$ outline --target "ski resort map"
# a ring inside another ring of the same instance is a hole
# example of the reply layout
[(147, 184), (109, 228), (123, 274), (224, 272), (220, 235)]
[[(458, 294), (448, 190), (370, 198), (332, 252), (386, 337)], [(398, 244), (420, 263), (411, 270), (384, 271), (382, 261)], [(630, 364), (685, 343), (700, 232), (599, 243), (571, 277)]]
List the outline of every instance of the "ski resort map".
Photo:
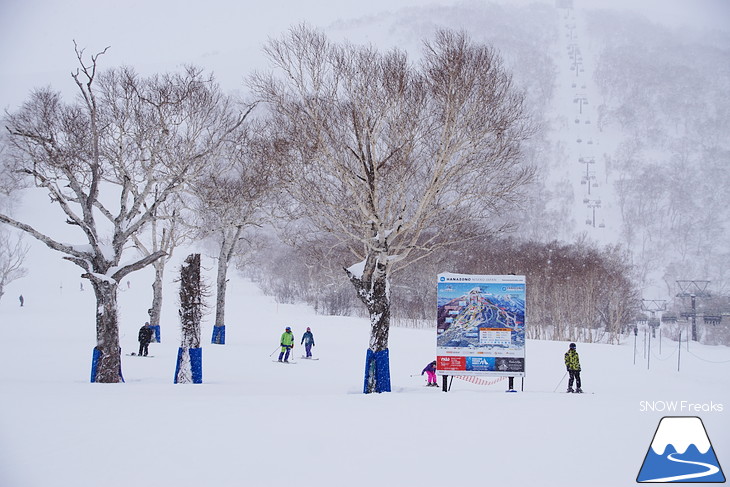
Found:
[(525, 277), (510, 275), (469, 275), (445, 273), (437, 275), (437, 370), (440, 375), (502, 376), (525, 377)]

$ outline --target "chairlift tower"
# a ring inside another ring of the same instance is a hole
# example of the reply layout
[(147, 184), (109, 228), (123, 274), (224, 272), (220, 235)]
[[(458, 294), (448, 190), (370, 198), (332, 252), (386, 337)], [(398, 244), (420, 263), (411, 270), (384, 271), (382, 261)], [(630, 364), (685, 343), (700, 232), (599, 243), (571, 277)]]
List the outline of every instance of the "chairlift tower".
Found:
[(691, 297), (691, 311), (682, 313), (682, 316), (686, 318), (691, 318), (692, 328), (692, 341), (698, 341), (697, 327), (696, 322), (697, 315), (696, 310), (696, 298), (707, 298), (712, 295), (707, 290), (710, 280), (677, 280), (680, 291), (676, 296), (682, 298)]

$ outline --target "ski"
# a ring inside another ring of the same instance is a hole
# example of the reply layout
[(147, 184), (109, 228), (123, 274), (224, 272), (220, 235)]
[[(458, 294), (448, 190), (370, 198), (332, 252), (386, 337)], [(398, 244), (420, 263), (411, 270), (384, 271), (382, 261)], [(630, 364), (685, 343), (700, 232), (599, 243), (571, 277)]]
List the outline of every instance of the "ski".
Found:
[(288, 364), (295, 364), (298, 362), (292, 361), (285, 361), (273, 360), (271, 361), (275, 363)]
[(319, 360), (319, 358), (309, 357), (302, 356), (299, 358), (306, 360)]
[(155, 356), (151, 355), (139, 355), (135, 353), (132, 353), (128, 354), (124, 354), (127, 356), (132, 356), (146, 358), (152, 358)]

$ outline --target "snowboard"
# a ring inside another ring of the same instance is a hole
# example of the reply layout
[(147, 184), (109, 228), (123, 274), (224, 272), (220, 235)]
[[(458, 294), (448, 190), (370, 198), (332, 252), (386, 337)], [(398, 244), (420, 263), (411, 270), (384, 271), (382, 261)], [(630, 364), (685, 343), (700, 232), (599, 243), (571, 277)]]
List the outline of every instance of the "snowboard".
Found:
[(129, 353), (131, 354), (126, 354), (126, 356), (132, 356), (146, 358), (151, 358), (155, 357), (152, 355), (143, 356), (145, 355), (139, 355), (136, 353)]

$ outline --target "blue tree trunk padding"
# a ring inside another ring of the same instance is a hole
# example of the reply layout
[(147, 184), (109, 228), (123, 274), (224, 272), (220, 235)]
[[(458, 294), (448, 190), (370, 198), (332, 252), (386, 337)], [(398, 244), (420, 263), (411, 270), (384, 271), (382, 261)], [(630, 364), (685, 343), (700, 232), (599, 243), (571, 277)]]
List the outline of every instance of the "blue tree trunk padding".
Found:
[(387, 349), (377, 352), (367, 349), (364, 384), (364, 393), (380, 392), (391, 392), (389, 361), (389, 350)]
[(93, 350), (92, 360), (91, 377), (91, 383), (95, 383), (97, 374), (99, 361), (101, 357), (102, 353), (96, 346)]
[(153, 338), (153, 342), (157, 343), (161, 343), (160, 325), (154, 325), (150, 327), (152, 328), (154, 333)]
[[(90, 382), (95, 384), (97, 377), (99, 363), (103, 354), (99, 348), (95, 347), (93, 350), (92, 358), (92, 362)], [(119, 375), (121, 382), (125, 382), (122, 374), (121, 365), (120, 366)]]
[(213, 331), (212, 340), (212, 344), (225, 344), (225, 324), (220, 326), (214, 326)]
[(197, 348), (192, 348), (189, 350), (190, 356), (190, 361), (192, 372), (193, 383), (197, 384), (202, 383), (202, 346)]
[[(183, 377), (189, 377), (193, 383), (202, 383), (202, 347), (186, 349), (181, 347), (178, 351), (177, 361), (174, 380), (174, 384), (181, 383), (186, 383), (191, 382), (188, 380), (184, 380)], [(184, 356), (187, 352), (187, 357)]]

